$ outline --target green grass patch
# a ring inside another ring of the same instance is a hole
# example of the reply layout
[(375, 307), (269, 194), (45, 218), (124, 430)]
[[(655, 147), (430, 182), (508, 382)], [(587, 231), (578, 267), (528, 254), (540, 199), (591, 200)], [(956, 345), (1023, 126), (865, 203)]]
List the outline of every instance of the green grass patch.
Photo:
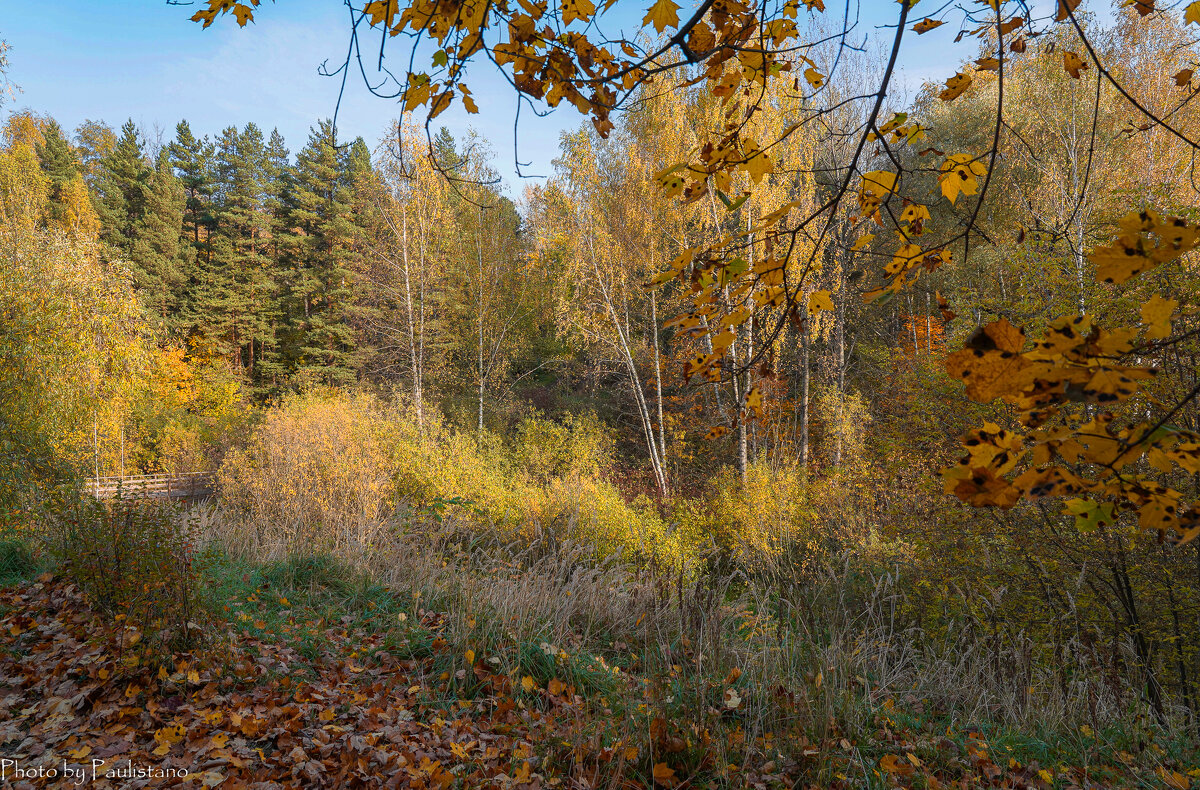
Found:
[(231, 626), (235, 634), (288, 644), (309, 662), (316, 661), (330, 644), (330, 632), (368, 631), (385, 634), (384, 648), (401, 659), (427, 656), (432, 638), (410, 617), (400, 617), (410, 602), (359, 572), (353, 571), (329, 556), (319, 555), (293, 557), (276, 563), (256, 564), (237, 559), (211, 549), (200, 558), (206, 583), (205, 596), (208, 609)]
[(23, 541), (15, 538), (0, 539), (0, 587), (10, 586), (31, 579), (43, 570), (43, 565), (35, 555), (31, 548)]

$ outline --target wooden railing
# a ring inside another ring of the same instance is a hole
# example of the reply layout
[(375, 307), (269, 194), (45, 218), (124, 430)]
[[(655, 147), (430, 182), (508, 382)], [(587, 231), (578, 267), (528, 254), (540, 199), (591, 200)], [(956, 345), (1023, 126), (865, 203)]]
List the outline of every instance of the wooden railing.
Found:
[(113, 499), (119, 495), (128, 498), (153, 498), (166, 499), (205, 498), (212, 494), (215, 481), (215, 472), (192, 472), (194, 473), (141, 475), (131, 476), (114, 476), (86, 479), (85, 489), (98, 499)]

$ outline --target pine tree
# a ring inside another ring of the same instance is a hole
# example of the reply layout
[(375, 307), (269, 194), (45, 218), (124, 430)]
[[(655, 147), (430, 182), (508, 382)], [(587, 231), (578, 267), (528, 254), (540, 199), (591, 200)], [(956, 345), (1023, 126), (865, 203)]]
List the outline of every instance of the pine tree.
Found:
[(273, 258), (278, 258), (278, 240), (285, 228), (287, 211), (284, 199), (291, 173), (290, 160), (290, 153), (287, 148), (284, 139), (277, 129), (273, 129), (266, 148), (265, 174), (264, 187), (265, 191), (264, 205), (270, 218), (270, 233), (272, 238), (271, 253)]
[(212, 178), (206, 237), (198, 268), (199, 275), (195, 294), (197, 328), (204, 338), (208, 353), (226, 360), (230, 368), (240, 374), (244, 371), (242, 345), (245, 335), (241, 317), (248, 307), (243, 303), (237, 287), (237, 245), (240, 229), (234, 217), (236, 210), (227, 204), (229, 197), (235, 190), (235, 181), (245, 177), (240, 174), (239, 133), (235, 126), (221, 131), (214, 144), (211, 165)]
[(359, 178), (364, 177), (372, 171), (372, 166), (370, 150), (361, 135), (355, 139), (346, 152), (343, 181), (346, 187), (352, 189)]
[(37, 144), (36, 150), (42, 169), (50, 179), (53, 186), (60, 186), (68, 183), (81, 171), (77, 157), (63, 134), (61, 126), (54, 120), (50, 120), (44, 133), (44, 144)]
[(457, 175), (465, 163), (465, 159), (457, 151), (455, 139), (447, 127), (441, 126), (432, 144), (434, 161), (441, 170), (450, 175)]
[(188, 278), (181, 264), (179, 234), (184, 208), (184, 191), (163, 156), (154, 168), (145, 160), (139, 134), (131, 119), (123, 125), (120, 136), (111, 152), (101, 160), (96, 182), (97, 189), (96, 204), (101, 226), (100, 237), (114, 254), (128, 264), (144, 313), (151, 325), (158, 328), (162, 340), (181, 329), (179, 302), (180, 293)]
[(290, 235), (288, 248), (287, 295), (288, 332), (284, 355), (302, 383), (314, 382), (343, 386), (354, 381), (357, 353), (355, 338), (349, 320), (353, 307), (353, 273), (349, 265), (353, 251), (354, 229), (347, 185), (350, 168), (347, 154), (337, 147), (333, 123), (327, 119), (311, 130), (307, 145), (299, 152), (287, 196)]
[(273, 129), (266, 146), (265, 165), (263, 177), (263, 207), (266, 218), (266, 234), (265, 255), (269, 258), (274, 289), (273, 310), (265, 317), (268, 322), (264, 336), (264, 342), (256, 367), (256, 378), (260, 391), (267, 392), (278, 390), (287, 381), (289, 366), (280, 341), (284, 335), (283, 308), (281, 303), (283, 252), (287, 247), (287, 208), (284, 197), (290, 181), (291, 170), (288, 150), (284, 139), (277, 129)]
[(211, 159), (212, 155), (212, 145), (207, 138), (199, 141), (193, 134), (188, 123), (185, 119), (176, 125), (176, 137), (168, 146), (170, 161), (185, 191), (186, 199), (183, 227), (195, 247), (200, 248), (202, 234), (206, 234), (211, 219), (208, 209), (208, 204), (212, 191)]
[(144, 213), (135, 227), (131, 259), (145, 276), (139, 284), (141, 297), (152, 326), (157, 326), (161, 339), (179, 337), (185, 327), (180, 307), (184, 289), (189, 280), (188, 259), (182, 253), (180, 230), (184, 215), (185, 197), (183, 187), (174, 174), (165, 152), (160, 152), (155, 168), (149, 173), (146, 182)]
[(131, 119), (122, 126), (121, 135), (113, 149), (100, 162), (96, 182), (96, 205), (101, 224), (101, 240), (107, 243), (125, 259), (130, 259), (137, 224), (146, 210), (148, 176), (151, 169), (144, 159), (141, 142), (135, 125)]
[(257, 375), (256, 365), (262, 359), (263, 349), (274, 346), (273, 328), (276, 303), (272, 268), (274, 263), (269, 256), (271, 219), (266, 202), (270, 176), (267, 151), (261, 131), (252, 122), (240, 133), (231, 127), (222, 134), (216, 158), (216, 165), (219, 207), (216, 214), (216, 263), (223, 268), (219, 278), (225, 288), (221, 305), (225, 317), (228, 340), (240, 366), (252, 377)]
[(39, 143), (36, 147), (36, 152), (43, 171), (48, 177), (50, 182), (50, 199), (47, 205), (47, 219), (49, 223), (63, 228), (69, 224), (69, 210), (64, 192), (68, 187), (80, 174), (80, 165), (75, 153), (66, 139), (59, 124), (51, 118), (44, 132), (44, 143)]

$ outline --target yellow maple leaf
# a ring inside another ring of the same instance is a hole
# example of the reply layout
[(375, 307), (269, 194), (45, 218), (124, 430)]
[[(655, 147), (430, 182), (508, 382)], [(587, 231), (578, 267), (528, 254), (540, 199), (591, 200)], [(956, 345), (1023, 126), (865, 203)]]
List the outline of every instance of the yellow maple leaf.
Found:
[(944, 161), (939, 178), (939, 184), (943, 195), (954, 204), (959, 194), (974, 195), (978, 189), (978, 178), (987, 174), (986, 166), (970, 154), (952, 154)]
[(1135, 394), (1138, 388), (1135, 380), (1151, 378), (1154, 372), (1148, 369), (1113, 367), (1103, 366), (1096, 368), (1084, 386), (1084, 394), (1099, 403), (1108, 403), (1125, 400)]
[(876, 235), (869, 233), (858, 238), (851, 247), (851, 251), (858, 251), (866, 248), (874, 239)]
[(741, 167), (744, 171), (748, 173), (756, 184), (760, 182), (765, 175), (774, 172), (774, 167), (773, 162), (768, 154), (762, 151), (758, 151), (751, 156), (747, 160)]
[(596, 12), (596, 7), (591, 0), (562, 0), (561, 5), (562, 18), (563, 24), (568, 25), (574, 21), (579, 20), (587, 23)]
[(1154, 266), (1154, 261), (1144, 255), (1136, 240), (1120, 237), (1113, 244), (1097, 247), (1089, 256), (1096, 267), (1096, 278), (1103, 282), (1120, 284)]
[(684, 170), (688, 163), (680, 162), (662, 170), (655, 175), (655, 181), (668, 198), (677, 196), (682, 193), (685, 185)]
[(762, 415), (762, 391), (757, 387), (752, 387), (747, 393), (745, 400), (746, 407), (750, 410), (756, 419), (761, 419)]
[(180, 742), (186, 733), (186, 728), (181, 724), (176, 724), (159, 729), (154, 732), (154, 740), (160, 744), (169, 746)]
[(655, 783), (668, 787), (675, 785), (675, 771), (665, 763), (656, 763), (653, 767), (653, 778)]
[(1064, 51), (1064, 68), (1073, 79), (1081, 79), (1081, 71), (1089, 68), (1089, 66), (1077, 53), (1070, 51)]
[(914, 25), (912, 30), (920, 35), (930, 31), (944, 24), (944, 21), (931, 19), (927, 17)]
[(530, 676), (526, 676), (522, 678), (521, 685), (523, 690), (528, 693), (533, 691), (538, 688), (538, 685), (534, 679)]
[(1077, 498), (1066, 500), (1063, 513), (1076, 516), (1075, 527), (1082, 532), (1092, 532), (1100, 527), (1112, 523), (1114, 517), (1112, 503), (1103, 503)]
[(946, 88), (939, 93), (939, 98), (944, 101), (951, 101), (963, 93), (973, 83), (973, 77), (965, 73), (957, 73), (946, 81)]
[(1156, 772), (1165, 785), (1173, 790), (1190, 790), (1192, 784), (1186, 775), (1176, 771), (1172, 771), (1161, 766), (1156, 769)]
[(907, 206), (900, 216), (899, 221), (910, 224), (927, 220), (931, 218), (929, 211), (924, 205), (914, 203)]
[(880, 767), (887, 773), (893, 775), (907, 775), (912, 774), (914, 770), (913, 766), (903, 762), (895, 755), (887, 754), (880, 761)]
[(673, 0), (658, 0), (648, 10), (641, 23), (654, 25), (656, 32), (660, 33), (668, 27), (676, 27), (679, 22), (679, 5)]
[(391, 28), (394, 16), (399, 12), (399, 0), (374, 0), (366, 5), (364, 9), (365, 13), (370, 15), (369, 25), (374, 26), (382, 22), (385, 26)]
[(726, 330), (712, 337), (711, 341), (714, 352), (723, 352), (732, 345), (736, 337), (732, 331)]
[(888, 171), (871, 171), (863, 174), (858, 197), (860, 206), (864, 212), (868, 212), (876, 208), (893, 193), (898, 190), (898, 174)]
[[(1068, 18), (1075, 9), (1080, 4), (1081, 0), (1058, 0), (1056, 14), (1054, 18), (1056, 22), (1060, 22)], [(1042, 771), (1043, 774), (1048, 774), (1050, 772)], [(1046, 781), (1051, 781), (1048, 777)]]
[(738, 169), (748, 173), (755, 183), (759, 183), (764, 175), (773, 172), (774, 166), (769, 154), (762, 150), (755, 140), (747, 138), (742, 141), (743, 160), (737, 165)]
[(885, 273), (893, 277), (907, 271), (920, 263), (923, 259), (925, 254), (920, 246), (915, 244), (905, 244), (897, 250), (892, 259), (885, 268)]
[(1184, 18), (1185, 23), (1194, 24), (1200, 24), (1200, 0), (1195, 0), (1186, 7)]
[(244, 4), (239, 3), (233, 6), (233, 12), (239, 26), (243, 27), (249, 22), (253, 21), (253, 13), (251, 8)]
[(821, 311), (831, 311), (835, 308), (828, 290), (818, 290), (809, 295), (807, 307), (809, 315), (815, 315)]
[(1146, 340), (1155, 340), (1165, 338), (1171, 334), (1171, 317), (1178, 304), (1177, 300), (1163, 298), (1156, 294), (1144, 304), (1141, 310), (1141, 320), (1148, 327), (1145, 336)]

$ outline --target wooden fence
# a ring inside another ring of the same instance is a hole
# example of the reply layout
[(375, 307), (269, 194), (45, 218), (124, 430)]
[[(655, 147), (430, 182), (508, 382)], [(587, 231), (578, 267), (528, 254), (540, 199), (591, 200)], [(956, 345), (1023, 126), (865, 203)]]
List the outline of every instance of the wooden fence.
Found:
[(179, 474), (161, 474), (126, 476), (114, 476), (86, 479), (84, 489), (99, 499), (113, 499), (119, 495), (126, 498), (201, 499), (212, 495), (215, 482), (215, 472), (195, 472)]

